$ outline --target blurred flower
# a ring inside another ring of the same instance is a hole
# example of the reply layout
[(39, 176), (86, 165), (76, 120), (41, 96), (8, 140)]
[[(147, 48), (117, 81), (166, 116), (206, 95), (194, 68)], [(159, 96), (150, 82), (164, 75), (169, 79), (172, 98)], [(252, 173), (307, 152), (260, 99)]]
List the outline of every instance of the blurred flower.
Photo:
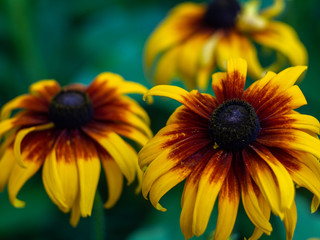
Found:
[(269, 70), (279, 70), (279, 66), (283, 64), (284, 57), (293, 65), (303, 65), (307, 63), (307, 55), (306, 50), (293, 29), (285, 23), (275, 21), (271, 19), (280, 14), (284, 7), (283, 0), (276, 0), (274, 5), (259, 12), (259, 0), (252, 0), (241, 5), (237, 0), (213, 0), (208, 4), (199, 4), (188, 2), (176, 6), (162, 23), (158, 26), (147, 41), (145, 49), (145, 66), (146, 74), (154, 78), (156, 84), (166, 84), (176, 76), (181, 77), (190, 89), (196, 88), (205, 89), (211, 74), (217, 66), (224, 70), (226, 66), (226, 60), (232, 57), (242, 57), (248, 62), (248, 72), (255, 79), (260, 78), (265, 70), (260, 64), (254, 43), (274, 50), (277, 54), (278, 60), (269, 66)]
[[(51, 200), (65, 213), (71, 211), (71, 225), (76, 226), (80, 217), (90, 216), (100, 174), (100, 160), (104, 169), (108, 186), (109, 197), (104, 206), (108, 208), (112, 207), (121, 195), (124, 175), (129, 184), (134, 181), (136, 174), (141, 181), (142, 173), (138, 165), (137, 152), (127, 143), (120, 136), (133, 140), (142, 146), (152, 134), (148, 126), (149, 119), (146, 113), (134, 100), (123, 95), (130, 93), (144, 93), (148, 90), (140, 84), (125, 81), (121, 76), (111, 73), (102, 73), (88, 86), (76, 84), (61, 88), (55, 80), (45, 80), (31, 85), (29, 94), (17, 97), (4, 106), (1, 113), (0, 134), (5, 134), (5, 138), (0, 149), (2, 157), (0, 163), (0, 187), (2, 191), (7, 184), (10, 202), (16, 207), (22, 207), (26, 204), (17, 198), (18, 192), (28, 179), (33, 176), (43, 165), (42, 174), (43, 184)], [(24, 109), (17, 113), (15, 109)], [(14, 109), (15, 114), (11, 116)]]
[[(145, 171), (142, 184), (142, 192), (145, 198), (149, 195), (151, 203), (159, 210), (166, 210), (158, 203), (162, 196), (180, 182), (186, 179), (182, 196), (182, 208), (180, 223), (183, 235), (188, 239), (195, 235), (199, 236), (205, 231), (216, 199), (219, 193), (218, 208), (218, 217), (214, 239), (227, 239), (231, 233), (236, 219), (240, 196), (247, 215), (256, 228), (251, 239), (258, 239), (263, 233), (270, 234), (272, 229), (269, 219), (271, 211), (282, 219), (285, 225), (288, 239), (292, 239), (297, 219), (294, 197), (295, 193), (294, 183), (308, 189), (315, 194), (314, 201), (320, 197), (320, 166), (317, 158), (320, 158), (320, 142), (317, 137), (320, 127), (318, 120), (311, 116), (300, 114), (293, 110), (307, 103), (299, 87), (293, 84), (307, 68), (302, 66), (291, 67), (277, 74), (269, 72), (262, 79), (257, 81), (244, 91), (247, 69), (247, 63), (242, 59), (234, 59), (227, 62), (227, 73), (221, 72), (213, 74), (212, 87), (216, 97), (208, 94), (202, 94), (195, 90), (188, 92), (176, 86), (156, 86), (149, 90), (145, 97), (152, 95), (169, 97), (183, 103), (171, 116), (166, 125), (139, 151), (139, 165)], [(312, 211), (317, 209), (317, 201), (312, 202)]]

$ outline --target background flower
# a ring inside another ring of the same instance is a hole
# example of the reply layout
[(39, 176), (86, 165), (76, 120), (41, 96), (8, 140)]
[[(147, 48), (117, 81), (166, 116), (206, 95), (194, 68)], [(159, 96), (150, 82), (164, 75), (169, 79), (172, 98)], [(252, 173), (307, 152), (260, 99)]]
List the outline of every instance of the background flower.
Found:
[[(87, 85), (97, 74), (106, 70), (119, 73), (126, 79), (141, 83), (150, 88), (152, 83), (145, 80), (142, 61), (144, 44), (150, 34), (174, 6), (185, 1), (157, 0), (97, 0), (85, 1), (71, 0), (67, 1), (45, 0), (22, 1), (18, 0), (5, 0), (0, 2), (0, 104), (2, 105), (17, 96), (27, 92), (30, 84), (41, 79), (51, 78), (58, 79), (62, 87), (76, 81)], [(6, 193), (0, 193), (0, 237), (6, 239), (68, 239), (72, 238), (83, 239), (92, 239), (95, 231), (94, 221), (98, 213), (93, 209), (93, 217), (81, 219), (76, 229), (69, 225), (69, 215), (62, 213), (46, 195), (41, 180), (41, 174), (37, 173), (21, 190), (21, 195), (28, 206), (20, 210), (15, 208), (10, 204)], [(135, 183), (125, 188), (117, 204), (105, 214), (104, 229), (107, 239), (147, 240), (172, 240), (183, 239), (178, 221), (180, 212), (180, 201), (182, 185), (172, 190), (161, 201), (169, 210), (165, 213), (159, 212), (140, 195), (134, 195)], [(286, 9), (278, 19), (293, 27), (308, 50), (309, 56), (308, 70), (303, 82), (299, 85), (308, 100), (308, 105), (300, 108), (300, 112), (320, 118), (319, 81), (319, 54), (320, 24), (318, 15), (319, 1), (315, 0), (306, 1), (286, 1)], [(295, 233), (296, 240), (319, 236), (319, 213), (310, 214), (310, 200), (313, 195), (301, 188), (296, 190), (298, 221)], [(156, 132), (163, 127), (177, 105), (176, 101), (166, 99), (155, 99), (154, 103), (150, 106), (143, 102), (140, 96), (134, 97), (150, 114), (152, 131)], [(249, 236), (254, 228), (240, 207), (238, 216), (239, 220), (236, 224), (234, 237)], [(285, 234), (283, 224), (278, 217), (271, 215), (271, 221), (274, 230), (269, 238), (265, 235), (260, 239), (285, 239)], [(215, 208), (208, 229), (203, 236), (194, 239), (205, 240), (215, 225), (217, 212)], [(272, 0), (262, 0), (262, 9), (272, 4)], [(99, 188), (106, 189), (102, 179)], [(181, 83), (174, 80), (175, 84)]]
[[(155, 84), (167, 84), (175, 77), (180, 77), (190, 89), (198, 88), (206, 89), (210, 74), (218, 67), (225, 70), (225, 61), (232, 57), (242, 57), (249, 63), (248, 72), (254, 79), (260, 78), (266, 69), (279, 69), (284, 66), (283, 59), (288, 60), (291, 65), (303, 65), (307, 63), (307, 52), (294, 30), (289, 25), (272, 19), (281, 13), (284, 4), (283, 0), (276, 0), (274, 4), (265, 9), (260, 10), (259, 1), (254, 0), (243, 3), (237, 0), (212, 0), (207, 3), (201, 4), (189, 2), (183, 3), (172, 9), (151, 35), (145, 47), (145, 65), (147, 76), (154, 80)], [(278, 60), (274, 60), (270, 66), (261, 66), (258, 55), (262, 55), (260, 59), (266, 58), (266, 54), (257, 54), (256, 45), (275, 50)]]

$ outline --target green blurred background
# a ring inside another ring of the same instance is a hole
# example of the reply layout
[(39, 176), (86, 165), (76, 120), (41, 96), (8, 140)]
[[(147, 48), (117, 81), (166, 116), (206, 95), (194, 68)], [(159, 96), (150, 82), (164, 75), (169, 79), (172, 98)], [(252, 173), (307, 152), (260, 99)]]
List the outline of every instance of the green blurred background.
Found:
[[(120, 74), (126, 79), (142, 83), (148, 87), (153, 85), (144, 79), (142, 57), (144, 44), (148, 36), (170, 8), (182, 1), (159, 0), (92, 0), (88, 1), (74, 0), (0, 0), (0, 102), (1, 106), (10, 99), (27, 92), (30, 84), (41, 79), (55, 79), (63, 85), (74, 82), (89, 83), (95, 76), (104, 71), (112, 71)], [(181, 184), (168, 193), (162, 200), (163, 205), (169, 209), (164, 213), (155, 210), (143, 197), (134, 194), (134, 186), (126, 187), (120, 200), (112, 210), (105, 210), (102, 215), (98, 209), (102, 208), (101, 202), (97, 201), (91, 218), (81, 219), (77, 228), (72, 228), (69, 224), (69, 215), (61, 212), (50, 200), (44, 190), (41, 180), (41, 174), (39, 173), (23, 187), (19, 197), (27, 202), (25, 209), (16, 209), (9, 204), (6, 190), (0, 194), (0, 239), (97, 239), (97, 232), (102, 230), (104, 239), (149, 240), (175, 240), (183, 239), (179, 224), (180, 206)], [(320, 98), (319, 94), (320, 54), (320, 0), (293, 0), (287, 2), (286, 11), (278, 18), (295, 28), (309, 52), (309, 70), (300, 85), (308, 101), (308, 106), (302, 108), (298, 111), (320, 118)], [(303, 189), (297, 189), (298, 220), (294, 240), (303, 240), (312, 237), (320, 237), (320, 213), (310, 214), (311, 193)], [(153, 106), (147, 106), (139, 97), (139, 100), (151, 116), (153, 132), (157, 132), (163, 126), (177, 104), (157, 98)], [(253, 229), (241, 206), (232, 239), (241, 239), (245, 236), (249, 236)], [(278, 217), (271, 216), (271, 220), (274, 230), (271, 236), (264, 236), (260, 239), (285, 239), (284, 226)], [(203, 236), (193, 239), (206, 239), (214, 229), (217, 212), (215, 208), (206, 232)], [(102, 178), (99, 187), (103, 200), (106, 187)], [(269, 5), (272, 0), (265, 0), (262, 4)]]

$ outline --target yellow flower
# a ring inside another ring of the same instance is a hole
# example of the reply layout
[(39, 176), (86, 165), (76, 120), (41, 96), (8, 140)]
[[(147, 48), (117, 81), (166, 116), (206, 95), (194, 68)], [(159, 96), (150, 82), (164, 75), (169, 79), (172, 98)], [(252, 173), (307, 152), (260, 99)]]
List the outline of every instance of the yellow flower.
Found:
[[(1, 113), (0, 134), (5, 136), (0, 151), (1, 156), (0, 167), (0, 190), (4, 189), (7, 184), (10, 202), (16, 207), (24, 207), (25, 203), (17, 198), (18, 192), (28, 179), (34, 175), (42, 166), (42, 175), (43, 183), (47, 193), (53, 202), (65, 213), (71, 211), (70, 223), (75, 227), (81, 217), (90, 216), (100, 174), (101, 162), (105, 172), (108, 188), (109, 197), (104, 206), (108, 208), (112, 207), (121, 195), (123, 183), (123, 174), (130, 185), (137, 176), (141, 181), (142, 173), (138, 165), (137, 151), (121, 138), (124, 137), (130, 139), (143, 146), (152, 134), (149, 128), (149, 119), (145, 111), (132, 99), (124, 95), (130, 93), (143, 94), (148, 90), (140, 84), (125, 81), (121, 76), (111, 73), (102, 73), (88, 86), (76, 84), (61, 88), (55, 80), (44, 80), (31, 85), (30, 93), (18, 97), (3, 106)], [(12, 110), (17, 113), (12, 116)]]
[(288, 239), (292, 239), (297, 219), (294, 197), (295, 193), (294, 183), (310, 190), (315, 195), (311, 210), (316, 211), (320, 194), (320, 165), (318, 161), (320, 157), (320, 142), (317, 137), (320, 127), (318, 120), (311, 116), (298, 113), (293, 110), (307, 103), (299, 87), (294, 84), (298, 78), (307, 68), (302, 66), (291, 67), (277, 74), (269, 72), (262, 79), (257, 81), (244, 91), (247, 69), (247, 63), (242, 59), (232, 59), (227, 62), (227, 72), (215, 73), (212, 77), (212, 87), (216, 96), (200, 93), (196, 90), (189, 92), (175, 86), (156, 86), (149, 90), (145, 97), (153, 95), (169, 97), (183, 104), (175, 110), (165, 126), (139, 151), (139, 164), (142, 169), (146, 169), (143, 177), (142, 192), (146, 199), (148, 195), (153, 206), (160, 210), (166, 210), (159, 203), (160, 198), (177, 184), (185, 180), (182, 198), (182, 208), (180, 223), (183, 235), (188, 239), (195, 235), (200, 236), (205, 230), (218, 194), (218, 217), (214, 239), (227, 239), (231, 234), (236, 218), (240, 197), (247, 215), (256, 228), (251, 239), (258, 239), (263, 233), (270, 234), (272, 229), (269, 219), (271, 211), (282, 219), (285, 225)]
[[(199, 4), (188, 2), (179, 5), (172, 9), (167, 17), (155, 30), (146, 43), (145, 52), (145, 68), (147, 76), (154, 78), (156, 84), (167, 84), (173, 78), (177, 76), (182, 78), (190, 89), (199, 88), (204, 90), (207, 86), (209, 78), (216, 67), (225, 70), (226, 60), (232, 57), (242, 57), (248, 62), (248, 72), (254, 79), (261, 78), (266, 69), (278, 71), (279, 64), (287, 60), (293, 65), (305, 65), (307, 61), (307, 52), (294, 30), (286, 24), (278, 21), (273, 21), (272, 18), (280, 13), (284, 6), (283, 0), (276, 0), (274, 5), (259, 12), (259, 0), (253, 0), (241, 5), (235, 0), (214, 0), (207, 4)], [(254, 43), (274, 50), (277, 54), (278, 60), (268, 67), (262, 67), (259, 61)]]

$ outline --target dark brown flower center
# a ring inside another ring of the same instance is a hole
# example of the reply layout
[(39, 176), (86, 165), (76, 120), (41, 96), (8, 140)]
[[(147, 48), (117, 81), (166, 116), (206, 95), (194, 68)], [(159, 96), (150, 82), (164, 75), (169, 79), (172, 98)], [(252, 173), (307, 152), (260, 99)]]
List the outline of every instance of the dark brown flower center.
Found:
[(92, 120), (93, 114), (93, 108), (89, 96), (84, 92), (79, 91), (75, 90), (63, 90), (57, 94), (51, 101), (49, 108), (49, 116), (50, 120), (54, 123), (56, 127), (61, 128), (77, 128), (82, 126)]
[(210, 27), (217, 29), (229, 29), (233, 27), (235, 25), (236, 19), (241, 9), (241, 7), (238, 1), (236, 0), (212, 0), (209, 4), (206, 12), (203, 19), (205, 24)]
[(244, 148), (254, 141), (255, 141), (260, 131), (260, 123), (255, 111), (253, 107), (248, 103), (242, 100), (233, 99), (225, 102), (216, 108), (214, 112), (212, 113), (209, 124), (209, 129), (210, 135), (212, 139), (219, 147), (227, 150), (236, 151), (242, 150)]

